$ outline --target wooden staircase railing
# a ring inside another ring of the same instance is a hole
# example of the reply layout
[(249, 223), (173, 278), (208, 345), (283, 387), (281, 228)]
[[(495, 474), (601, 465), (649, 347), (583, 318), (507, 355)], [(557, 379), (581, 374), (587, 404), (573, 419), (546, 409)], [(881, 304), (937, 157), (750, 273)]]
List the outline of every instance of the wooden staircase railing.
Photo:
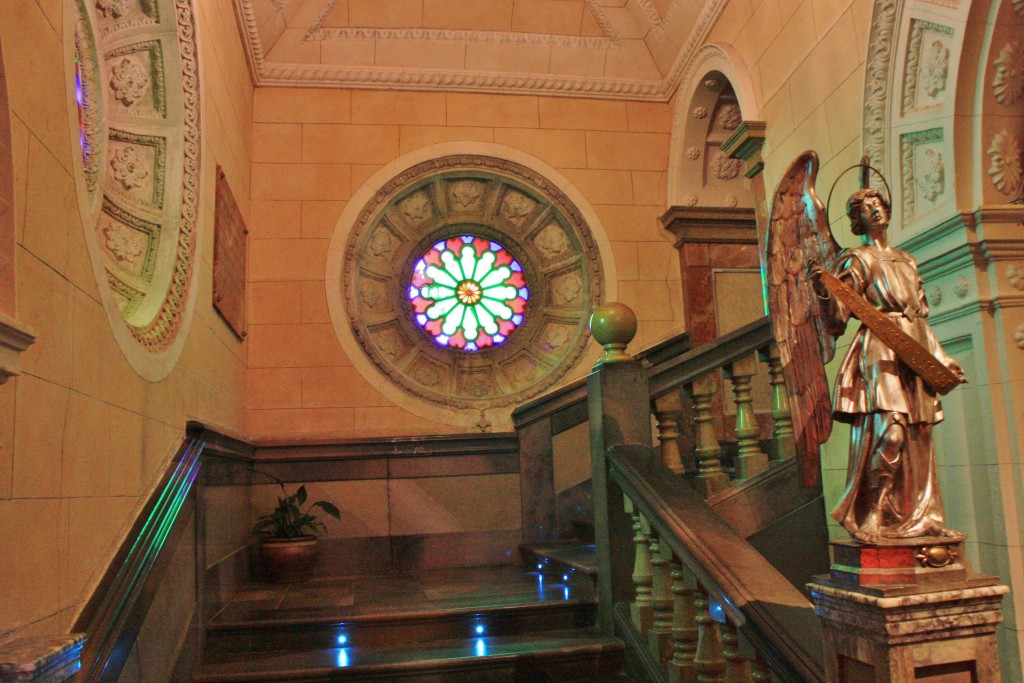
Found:
[[(823, 680), (822, 634), (811, 603), (736, 527), (740, 525), (715, 511), (715, 500), (725, 500), (735, 518), (738, 499), (778, 501), (779, 472), (792, 472), (792, 426), (768, 319), (761, 319), (707, 345), (648, 368), (635, 360), (598, 366), (587, 381), (598, 572), (599, 627), (626, 640), (631, 664), (643, 678), (661, 681), (743, 682)], [(750, 384), (760, 362), (765, 363), (772, 389), (774, 430), (764, 442), (752, 409)], [(735, 411), (735, 455), (732, 468), (725, 468), (715, 420), (723, 379), (730, 385)], [(688, 410), (692, 416), (692, 454), (666, 443), (681, 420), (665, 413)], [(820, 503), (807, 515), (825, 526), (818, 491), (803, 495), (794, 507), (801, 508), (816, 494)], [(652, 448), (650, 421), (652, 409), (658, 420), (660, 448)]]

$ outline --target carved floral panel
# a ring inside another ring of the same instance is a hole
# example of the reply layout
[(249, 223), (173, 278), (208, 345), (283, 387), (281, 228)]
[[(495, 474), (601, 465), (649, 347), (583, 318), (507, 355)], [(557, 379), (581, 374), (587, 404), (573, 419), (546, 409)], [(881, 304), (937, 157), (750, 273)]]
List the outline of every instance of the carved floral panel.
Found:
[(199, 85), (192, 0), (78, 0), (67, 24), (74, 37), (68, 62), (74, 70), (73, 93), (68, 97), (70, 118), (80, 150), (79, 206), (104, 305), (119, 344), (135, 370), (148, 379), (158, 381), (169, 373), (183, 344), (195, 252), (199, 173)]

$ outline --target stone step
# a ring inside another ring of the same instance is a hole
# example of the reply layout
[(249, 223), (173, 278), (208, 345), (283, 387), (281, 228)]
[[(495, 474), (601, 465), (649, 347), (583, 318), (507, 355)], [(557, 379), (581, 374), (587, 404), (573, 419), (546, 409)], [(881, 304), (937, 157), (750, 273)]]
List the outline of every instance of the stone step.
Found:
[(217, 661), (226, 656), (247, 652), (335, 648), (341, 645), (353, 647), (385, 647), (482, 636), (497, 637), (564, 629), (589, 628), (595, 623), (596, 605), (590, 587), (544, 586), (540, 578), (541, 587), (533, 602), (525, 603), (518, 599), (498, 596), (488, 605), (474, 600), (472, 604), (433, 609), (356, 613), (327, 608), (301, 608), (252, 613), (238, 620), (221, 619), (207, 625), (207, 660)]
[(193, 683), (225, 683), (231, 681), (414, 681), (418, 683), (545, 682), (603, 682), (622, 681), (624, 647), (621, 641), (598, 633), (591, 628), (525, 634), (446, 640), (400, 646), (378, 647), (352, 646), (311, 649), (287, 652), (280, 651), (238, 654), (214, 663), (207, 663), (192, 678)]

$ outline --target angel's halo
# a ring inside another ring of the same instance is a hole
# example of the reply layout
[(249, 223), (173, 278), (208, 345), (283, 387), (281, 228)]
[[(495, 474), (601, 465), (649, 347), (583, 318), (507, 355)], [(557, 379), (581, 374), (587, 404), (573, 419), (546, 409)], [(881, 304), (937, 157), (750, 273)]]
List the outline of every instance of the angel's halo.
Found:
[[(890, 187), (883, 173), (875, 167), (868, 163), (866, 155), (863, 161), (857, 164), (852, 165), (843, 170), (837, 177), (831, 186), (826, 203), (826, 219), (829, 219), (831, 215), (830, 210), (830, 202), (836, 186), (841, 178), (852, 169), (865, 168), (875, 172), (882, 181), (885, 187), (887, 196), (886, 200), (889, 206), (892, 207), (892, 195)], [(863, 185), (860, 189), (866, 189), (867, 185)]]

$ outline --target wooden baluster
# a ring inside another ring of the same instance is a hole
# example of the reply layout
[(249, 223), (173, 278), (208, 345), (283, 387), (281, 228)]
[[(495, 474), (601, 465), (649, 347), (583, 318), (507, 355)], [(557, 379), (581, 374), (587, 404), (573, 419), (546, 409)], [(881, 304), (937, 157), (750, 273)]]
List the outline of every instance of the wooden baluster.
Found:
[(670, 564), (672, 584), (671, 589), (674, 597), (672, 634), (673, 646), (673, 655), (668, 665), (669, 683), (695, 683), (697, 676), (694, 660), (696, 653), (699, 629), (696, 620), (695, 592), (686, 585), (684, 572), (681, 564), (674, 557)]
[(652, 584), (653, 580), (650, 551), (648, 543), (649, 525), (646, 519), (636, 511), (631, 499), (624, 497), (624, 505), (626, 513), (632, 517), (635, 549), (634, 567), (632, 577), (635, 588), (635, 599), (630, 605), (631, 619), (638, 632), (642, 634), (646, 632), (651, 628), (653, 620), (652, 599)]
[(724, 675), (726, 664), (724, 657), (723, 646), (718, 624), (709, 614), (709, 603), (707, 593), (698, 584), (696, 604), (697, 622), (699, 626), (699, 633), (696, 653), (694, 661), (698, 674), (697, 681), (701, 683), (724, 683)]
[(762, 359), (767, 362), (769, 370), (769, 382), (772, 388), (772, 415), (774, 426), (772, 437), (772, 446), (770, 455), (772, 460), (781, 460), (791, 457), (795, 454), (795, 446), (793, 425), (788, 393), (786, 388), (782, 365), (777, 345), (773, 344), (761, 353)]
[(738, 442), (738, 451), (735, 468), (737, 480), (749, 479), (767, 468), (767, 455), (760, 449), (759, 440), (760, 431), (752, 403), (751, 382), (758, 366), (755, 352), (726, 365), (726, 373), (731, 382), (736, 409), (735, 432)]
[(769, 666), (761, 657), (757, 657), (753, 664), (752, 678), (755, 683), (771, 683), (774, 679)]
[(679, 443), (682, 402), (681, 392), (674, 390), (654, 400), (654, 414), (656, 418), (662, 459), (665, 465), (674, 473), (678, 475), (683, 474), (685, 470), (680, 453)]
[(696, 475), (692, 481), (694, 486), (704, 497), (708, 497), (727, 488), (729, 484), (728, 476), (723, 470), (721, 464), (721, 447), (714, 429), (711, 399), (719, 387), (718, 373), (709, 373), (686, 385), (684, 389), (693, 401), (694, 421), (697, 425), (695, 454), (697, 470)]
[(734, 625), (727, 621), (721, 627), (726, 666), (725, 683), (753, 683), (753, 679), (750, 661), (740, 652), (738, 635)]
[(648, 634), (648, 645), (658, 662), (666, 662), (672, 656), (672, 641), (673, 609), (669, 563), (672, 551), (664, 544), (656, 533), (652, 532), (650, 536), (651, 561), (653, 578), (652, 591), (653, 623)]

